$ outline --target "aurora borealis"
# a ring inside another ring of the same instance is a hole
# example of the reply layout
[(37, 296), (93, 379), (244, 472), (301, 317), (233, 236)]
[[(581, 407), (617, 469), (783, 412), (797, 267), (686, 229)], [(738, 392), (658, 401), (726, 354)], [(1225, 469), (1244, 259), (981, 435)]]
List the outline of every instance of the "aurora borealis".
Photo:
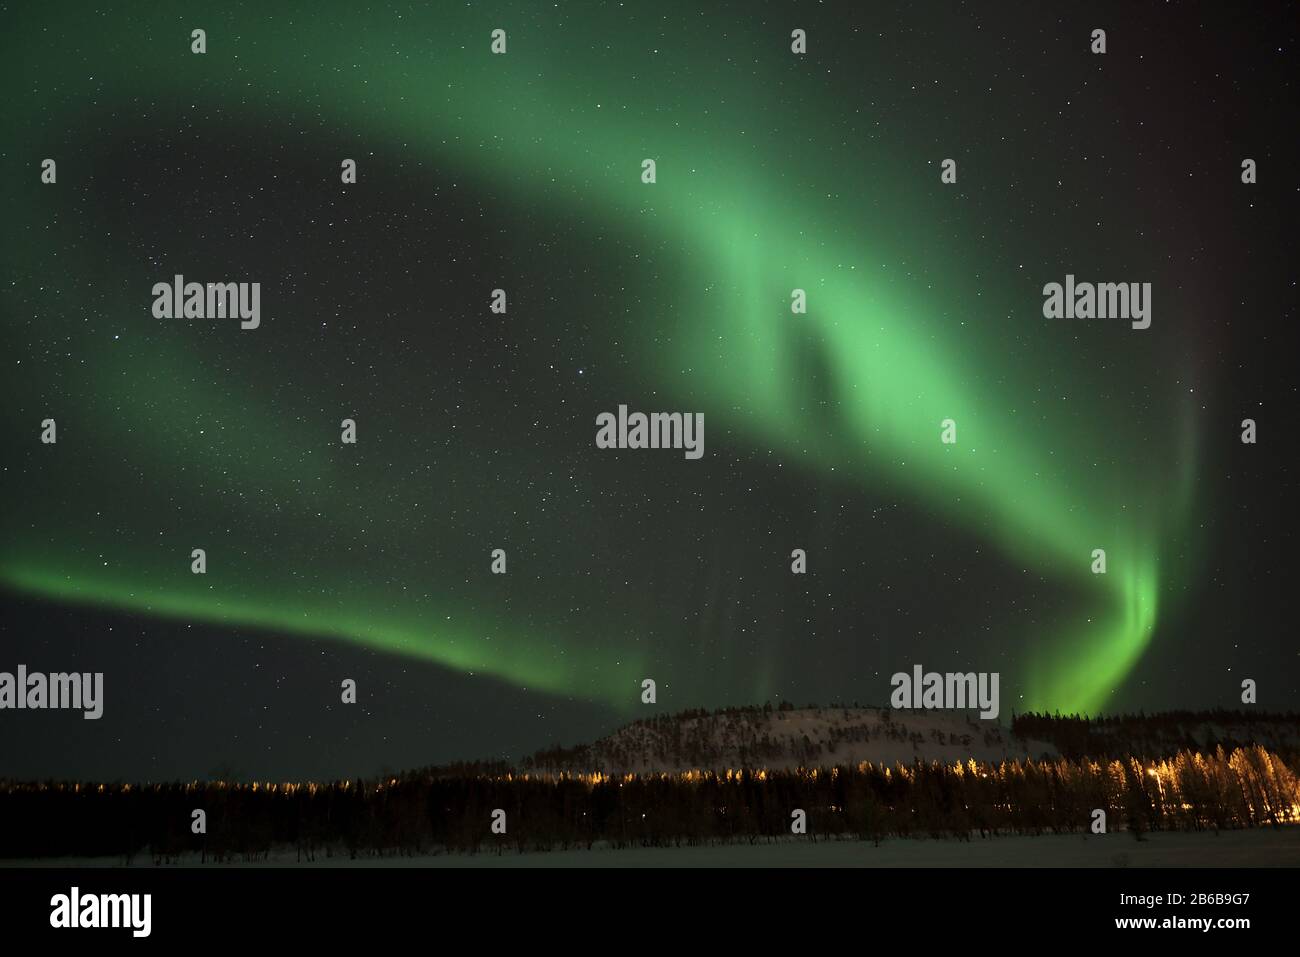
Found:
[[(1271, 670), (1275, 708), (1300, 702), (1280, 619), (1283, 590), (1269, 557), (1288, 553), (1278, 508), (1292, 479), (1275, 445), (1242, 449), (1240, 419), (1267, 420), (1295, 395), (1279, 358), (1294, 341), (1294, 268), (1277, 238), (1289, 229), (1285, 73), (1253, 26), (1228, 20), (1172, 43), (1157, 13), (1111, 17), (1111, 53), (1089, 54), (1090, 19), (1013, 6), (998, 14), (960, 4), (863, 10), (579, 4), (413, 5), (379, 16), (327, 3), (129, 11), (11, 10), (4, 42), (3, 253), (5, 473), (0, 577), (13, 605), (6, 636), (73, 614), (82, 630), (132, 628), (112, 659), (132, 668), (192, 627), (232, 672), (270, 667), (301, 711), (321, 706), (345, 671), (309, 693), (294, 661), (346, 648), (375, 656), (381, 686), (417, 699), (430, 671), (529, 696), (534, 717), (579, 702), (612, 720), (638, 716), (640, 680), (655, 677), (664, 709), (788, 699), (884, 701), (890, 672), (913, 666), (1001, 671), (1005, 711), (1207, 706), (1232, 700), (1238, 668)], [(710, 440), (702, 460), (595, 449), (595, 416), (619, 406), (703, 412)], [(1041, 288), (1069, 274), (1154, 284), (1153, 324), (1043, 318)], [(262, 325), (152, 317), (150, 288), (180, 272), (199, 281), (260, 281)], [(434, 742), (405, 739), (391, 754), (472, 756), (472, 732), (452, 722)], [(1219, 45), (1254, 65), (1225, 79), (1206, 77), (1196, 59)], [(165, 679), (211, 695), (198, 655)], [(351, 728), (355, 748), (408, 731)], [(1248, 188), (1236, 172), (1246, 154), (1266, 171)], [(790, 575), (790, 549), (807, 549), (809, 575)], [(809, 31), (806, 57), (788, 50), (794, 26)], [(190, 574), (191, 548), (207, 550), (208, 574)], [(339, 444), (341, 419), (356, 419), (357, 445)], [(58, 421), (57, 446), (37, 440), (45, 417)], [(508, 574), (489, 573), (491, 549), (508, 552)], [(488, 311), (493, 288), (509, 292), (507, 314)], [(357, 160), (357, 184), (338, 182), (343, 158)], [(495, 27), (509, 32), (505, 56), (488, 51)], [(40, 183), (43, 158), (58, 160), (57, 184)], [(207, 54), (189, 52), (194, 27), (207, 30)], [(940, 183), (939, 164), (956, 158), (957, 184)], [(807, 290), (807, 315), (791, 315), (794, 288)], [(1089, 571), (1094, 548), (1107, 550), (1107, 574)], [(640, 182), (642, 159), (656, 160), (657, 182)], [(940, 422), (952, 418), (958, 441), (940, 444)]]

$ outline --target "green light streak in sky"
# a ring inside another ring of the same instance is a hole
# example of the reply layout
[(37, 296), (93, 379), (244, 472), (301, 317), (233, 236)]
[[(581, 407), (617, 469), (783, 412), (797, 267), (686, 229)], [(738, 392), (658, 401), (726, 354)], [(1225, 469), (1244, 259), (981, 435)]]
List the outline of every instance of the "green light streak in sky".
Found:
[[(360, 32), (314, 4), (293, 14), (212, 17), (206, 58), (188, 54), (188, 24), (159, 13), (149, 25), (94, 16), (70, 40), (52, 13), (48, 31), (16, 30), (35, 40), (1, 67), (7, 88), (40, 91), (11, 104), (10, 125), (36, 139), (47, 110), (73, 124), (89, 119), (74, 106), (101, 88), (114, 104), (205, 102), (263, 122), (310, 109), (358, 141), (450, 167), (523, 208), (579, 210), (681, 264), (681, 273), (661, 277), (674, 310), (643, 316), (642, 377), (680, 408), (700, 409), (762, 448), (778, 448), (801, 468), (919, 500), (1012, 556), (1089, 594), (1085, 619), (1047, 625), (1027, 662), (1021, 707), (1095, 710), (1124, 679), (1156, 627), (1161, 537), (1187, 504), (1121, 467), (1100, 473), (1086, 463), (1108, 442), (1141, 443), (1122, 423), (1066, 424), (1011, 411), (1035, 385), (1034, 373), (1009, 367), (996, 336), (956, 328), (943, 295), (876, 266), (928, 248), (927, 227), (944, 203), (937, 195), (910, 209), (899, 171), (911, 157), (875, 169), (857, 198), (825, 198), (850, 170), (834, 145), (819, 146), (814, 122), (846, 107), (826, 100), (812, 77), (773, 65), (759, 79), (719, 55), (714, 29), (676, 35), (664, 46), (626, 40), (640, 29), (607, 10), (543, 27), (530, 15), (500, 17), (512, 37), (508, 56), (488, 55), (489, 22), (465, 10), (419, 11)], [(626, 705), (647, 656), (624, 654), (616, 672), (592, 675), (593, 651), (561, 662), (531, 624), (499, 618), (495, 645), (444, 621), (450, 602), (433, 595), (425, 605), (398, 596), (375, 614), (348, 614), (347, 607), (368, 607), (363, 587), (328, 581), (329, 601), (282, 580), (274, 558), (220, 595), (149, 556), (146, 534), (133, 541), (143, 572), (106, 577), (74, 549), (52, 550), (14, 526), (0, 575), (11, 586), (56, 598), (153, 613), (342, 638), (556, 691), (569, 691)], [(262, 433), (227, 441), (249, 443), (246, 474), (231, 481), (280, 502), (300, 522), (310, 510), (286, 461), (310, 454), (296, 409), (261, 408)], [(204, 454), (181, 429), (184, 411), (221, 405), (220, 396), (198, 397), (181, 335), (152, 343), (151, 363), (178, 401), (174, 431), (147, 435), (158, 467)], [(128, 377), (104, 374), (95, 389), (115, 411), (104, 432), (156, 415)], [(76, 65), (49, 90), (35, 82), (61, 41)], [(808, 103), (812, 118), (773, 117), (767, 93), (779, 80), (781, 102)], [(754, 34), (728, 40), (781, 64), (782, 43)], [(332, 521), (351, 521), (329, 465), (316, 482), (338, 507)], [(809, 401), (809, 356), (823, 371), (830, 406)], [(788, 299), (794, 287), (808, 289), (809, 315), (791, 316)], [(1034, 296), (1020, 302), (1028, 335), (1042, 321)], [(1106, 547), (1110, 573), (1090, 576), (1090, 552)], [(638, 182), (643, 157), (658, 161), (659, 183)], [(957, 420), (958, 444), (940, 445), (940, 421)], [(8, 236), (5, 251), (20, 262), (31, 253)], [(1181, 488), (1191, 467), (1185, 441), (1179, 448)], [(258, 406), (252, 398), (221, 413), (232, 418)], [(961, 272), (960, 262), (933, 268)]]

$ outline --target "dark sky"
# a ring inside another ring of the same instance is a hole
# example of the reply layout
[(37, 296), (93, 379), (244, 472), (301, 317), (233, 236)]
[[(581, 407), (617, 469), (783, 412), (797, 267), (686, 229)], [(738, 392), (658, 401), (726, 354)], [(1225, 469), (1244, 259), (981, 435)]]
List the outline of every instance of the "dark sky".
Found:
[[(1242, 678), (1258, 681), (1260, 709), (1300, 708), (1300, 662), (1287, 605), (1294, 562), (1295, 256), (1294, 7), (1091, 5), (1077, 16), (1029, 4), (822, 5), (498, 4), (483, 9), (420, 4), (381, 13), (328, 2), (292, 6), (171, 4), (161, 11), (11, 8), (0, 45), (3, 281), (0, 671), (104, 671), (105, 715), (0, 711), (0, 777), (342, 776), (577, 743), (647, 713), (768, 701), (884, 703), (895, 670), (999, 671), (1003, 710), (1111, 711), (1238, 706)], [(1071, 274), (1080, 281), (1152, 283), (1152, 323), (1043, 317), (1043, 286)], [(243, 331), (235, 318), (155, 318), (151, 288), (179, 274), (198, 282), (260, 282), (261, 326)], [(702, 412), (706, 451), (597, 449), (595, 416), (623, 405), (640, 412)], [(808, 53), (790, 52), (794, 27), (808, 31)], [(1092, 29), (1107, 30), (1107, 53), (1089, 52)], [(791, 574), (793, 548), (807, 551), (808, 574)], [(342, 679), (357, 681), (358, 704), (340, 702)], [(191, 53), (191, 29), (207, 30), (207, 53)], [(658, 703), (641, 704), (642, 679), (657, 681)], [(1241, 183), (1242, 159), (1258, 162), (1258, 183)], [(1107, 550), (1107, 575), (1092, 574), (1093, 548)], [(207, 574), (191, 574), (193, 548), (206, 549)], [(340, 182), (342, 159), (356, 159), (357, 183)], [(43, 419), (56, 419), (58, 443), (40, 442)], [(1240, 442), (1245, 417), (1257, 420), (1258, 443)], [(490, 52), (495, 27), (508, 31), (507, 53)], [(807, 291), (807, 314), (790, 312), (794, 288)], [(357, 443), (340, 442), (342, 419), (356, 420)], [(957, 183), (940, 182), (945, 158), (957, 160)], [(56, 183), (41, 183), (44, 158), (57, 160)]]

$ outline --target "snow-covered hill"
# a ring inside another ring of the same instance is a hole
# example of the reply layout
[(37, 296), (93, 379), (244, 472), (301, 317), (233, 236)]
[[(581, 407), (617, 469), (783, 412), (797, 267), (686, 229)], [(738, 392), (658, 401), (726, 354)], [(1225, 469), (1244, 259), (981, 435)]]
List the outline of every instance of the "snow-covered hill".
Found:
[(1015, 758), (1057, 756), (1056, 748), (1042, 741), (1020, 741), (998, 722), (980, 720), (974, 712), (908, 711), (854, 707), (787, 709), (734, 708), (717, 713), (692, 712), (638, 720), (589, 745), (538, 752), (524, 767), (544, 771), (628, 773), (671, 772), (695, 769), (828, 767), (866, 762), (889, 765), (916, 761), (991, 762)]

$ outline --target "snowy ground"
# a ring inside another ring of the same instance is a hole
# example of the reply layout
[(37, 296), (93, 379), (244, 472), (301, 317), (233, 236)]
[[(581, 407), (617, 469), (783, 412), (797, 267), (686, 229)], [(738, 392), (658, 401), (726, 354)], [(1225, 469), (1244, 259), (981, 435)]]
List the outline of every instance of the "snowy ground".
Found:
[[(283, 867), (650, 867), (1064, 867), (1068, 868), (1167, 867), (1300, 867), (1300, 826), (1214, 833), (1160, 833), (1137, 842), (1127, 833), (1093, 836), (1002, 837), (970, 841), (887, 839), (878, 848), (869, 842), (832, 841), (813, 844), (792, 839), (770, 844), (667, 848), (603, 849), (521, 854), (516, 853), (372, 858), (322, 857), (314, 864), (297, 864), (292, 850), (273, 855), (268, 863), (220, 866)], [(117, 867), (121, 858), (0, 861), (0, 866), (68, 867)], [(151, 869), (152, 861), (142, 855), (133, 866)], [(197, 858), (184, 864), (198, 864)]]

